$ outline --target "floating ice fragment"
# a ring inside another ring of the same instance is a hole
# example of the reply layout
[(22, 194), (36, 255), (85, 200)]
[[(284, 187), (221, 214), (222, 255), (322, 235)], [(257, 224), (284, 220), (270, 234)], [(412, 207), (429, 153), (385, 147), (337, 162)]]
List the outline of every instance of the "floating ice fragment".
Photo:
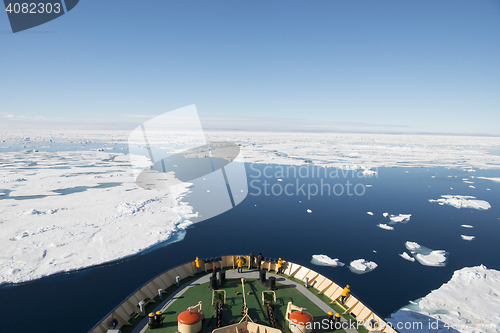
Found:
[(437, 178), (434, 176), (434, 175), (430, 177), (432, 178)]
[(369, 211), (367, 213), (368, 215), (372, 215), (373, 216), (374, 215), (373, 212)]
[(210, 190), (207, 190), (207, 192), (210, 192)]
[(281, 179), (277, 179), (277, 181), (281, 182), (283, 180)]
[(344, 266), (345, 264), (341, 262), (337, 258), (333, 259), (332, 259), (326, 255), (321, 254), (319, 255), (313, 255), (312, 258), (311, 263), (317, 265), (327, 266), (336, 267)]
[(461, 238), (464, 240), (470, 241), (474, 239), (476, 237), (474, 236), (461, 235)]
[(475, 188), (476, 187), (472, 185), (468, 186), (471, 188)]
[(416, 260), (423, 265), (429, 266), (442, 267), (446, 265), (447, 258), (448, 252), (441, 250), (433, 250), (422, 246), (415, 242), (411, 242), (407, 241), (405, 245), (408, 250), (410, 250)]
[(415, 261), (415, 258), (411, 257), (407, 252), (403, 252), (402, 254), (399, 254), (403, 259), (413, 262)]
[(474, 182), (466, 180), (465, 180), (462, 182), (470, 184), (474, 184)]
[(390, 220), (395, 223), (397, 223), (406, 222), (410, 220), (411, 216), (411, 214), (400, 214), (398, 215), (391, 215)]
[(473, 226), (471, 225), (461, 225), (462, 227), (467, 228), (473, 228)]
[(377, 175), (377, 172), (373, 170), (367, 169), (365, 169), (362, 173), (363, 175), (368, 176)]
[(352, 272), (358, 274), (362, 274), (367, 273), (372, 271), (378, 266), (375, 262), (371, 261), (368, 261), (364, 259), (358, 259), (351, 262), (349, 268)]
[(438, 203), (442, 205), (446, 204), (454, 207), (458, 209), (463, 208), (470, 208), (480, 210), (486, 210), (492, 207), (487, 201), (481, 200), (472, 200), (477, 198), (473, 196), (451, 195), (442, 195), (440, 199), (435, 200), (430, 198), (429, 202)]
[(368, 187), (372, 187), (372, 185), (370, 184), (368, 184), (364, 186)]
[(377, 226), (380, 228), (387, 230), (394, 230), (394, 227), (390, 226), (386, 224), (378, 224)]
[(388, 212), (384, 212), (383, 215), (386, 219), (387, 218), (389, 214)]
[(312, 210), (308, 209), (307, 208), (307, 213), (312, 213)]

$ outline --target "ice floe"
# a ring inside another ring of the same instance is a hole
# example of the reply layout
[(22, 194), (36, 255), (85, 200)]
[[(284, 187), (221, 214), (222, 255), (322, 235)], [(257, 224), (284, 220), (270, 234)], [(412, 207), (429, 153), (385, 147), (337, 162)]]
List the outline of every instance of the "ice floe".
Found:
[[(395, 327), (398, 322), (403, 324), (398, 330), (403, 333), (457, 332), (466, 333), (500, 333), (500, 325), (499, 307), (500, 301), (500, 272), (481, 265), (474, 267), (468, 267), (455, 271), (451, 279), (438, 289), (434, 290), (424, 297), (414, 301), (391, 315), (387, 320)], [(413, 323), (408, 326), (414, 329), (403, 329), (405, 323)], [(422, 322), (420, 327), (414, 323)], [(439, 324), (439, 329), (435, 329)], [(432, 327), (428, 326), (433, 323)]]
[(464, 240), (471, 241), (476, 237), (474, 236), (473, 236), (461, 235), (461, 238)]
[(369, 215), (373, 215), (372, 216), (374, 215), (373, 212), (370, 211), (366, 213)]
[(470, 208), (480, 210), (486, 210), (491, 208), (491, 205), (487, 201), (481, 200), (474, 200), (477, 198), (473, 196), (453, 195), (441, 195), (442, 198), (438, 199), (430, 199), (429, 202), (433, 203), (437, 203), (441, 205), (445, 205), (446, 204), (454, 207), (458, 209), (463, 208)]
[(471, 225), (467, 225), (463, 224), (465, 225), (461, 225), (462, 227), (467, 228), (473, 228), (473, 226)]
[(413, 262), (415, 261), (415, 258), (411, 257), (407, 252), (403, 252), (402, 254), (399, 254), (403, 259)]
[(488, 180), (496, 182), (500, 182), (500, 177), (478, 177), (476, 178)]
[(345, 264), (341, 262), (337, 258), (333, 259), (326, 255), (321, 254), (319, 255), (313, 255), (312, 258), (311, 263), (317, 265), (327, 266), (336, 267), (344, 266)]
[(392, 226), (390, 226), (386, 224), (378, 224), (377, 226), (380, 228), (387, 230), (394, 230), (394, 227)]
[(406, 222), (410, 220), (411, 216), (411, 214), (400, 214), (398, 215), (391, 215), (390, 218), (391, 222), (398, 223)]
[(387, 218), (389, 214), (388, 212), (384, 212), (383, 215), (383, 216)]
[(364, 259), (358, 259), (350, 262), (349, 268), (352, 272), (358, 274), (362, 274), (367, 273), (372, 271), (378, 266), (375, 262), (371, 261), (368, 261)]
[(447, 258), (448, 256), (448, 252), (441, 250), (434, 250), (424, 247), (417, 243), (408, 241), (405, 244), (406, 248), (410, 251), (416, 260), (423, 265), (428, 266), (432, 266), (441, 267), (446, 265)]
[(312, 210), (311, 209), (307, 209), (307, 213), (312, 213)]

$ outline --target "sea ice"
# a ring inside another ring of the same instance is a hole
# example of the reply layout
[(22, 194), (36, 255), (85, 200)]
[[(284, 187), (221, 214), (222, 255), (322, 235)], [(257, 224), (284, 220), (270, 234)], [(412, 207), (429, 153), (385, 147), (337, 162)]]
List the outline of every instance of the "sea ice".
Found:
[(441, 195), (442, 198), (438, 199), (430, 199), (429, 202), (433, 203), (437, 203), (441, 205), (447, 204), (454, 207), (458, 209), (463, 208), (470, 208), (480, 210), (486, 210), (492, 207), (487, 201), (481, 200), (473, 200), (477, 198), (473, 196), (453, 195)]
[(410, 220), (411, 216), (411, 214), (401, 214), (397, 215), (391, 215), (390, 219), (392, 223), (393, 222), (396, 223), (406, 222)]
[(405, 244), (406, 248), (413, 254), (414, 258), (418, 261), (423, 265), (428, 266), (432, 266), (441, 267), (446, 265), (447, 258), (448, 252), (441, 250), (434, 250), (424, 247), (417, 243), (408, 241)]
[(473, 226), (471, 225), (461, 225), (462, 227), (469, 228), (473, 228)]
[[(481, 265), (474, 267), (466, 267), (454, 272), (452, 278), (438, 289), (434, 290), (424, 297), (414, 301), (391, 315), (387, 320), (394, 325), (400, 322), (405, 323), (422, 322), (422, 329), (397, 329), (403, 333), (458, 332), (465, 333), (500, 333), (500, 325), (499, 307), (500, 301), (500, 272)], [(429, 322), (437, 321), (441, 322), (440, 331), (429, 328)], [(447, 329), (445, 325), (452, 327)]]
[(392, 226), (390, 226), (386, 224), (378, 224), (377, 226), (380, 228), (387, 230), (394, 230), (394, 227)]
[(373, 215), (372, 216), (374, 215), (373, 212), (370, 211), (366, 213), (369, 215)]
[(372, 271), (378, 266), (375, 262), (371, 261), (368, 261), (364, 259), (358, 259), (351, 262), (349, 267), (352, 272), (358, 274), (362, 274), (367, 273)]
[(307, 213), (312, 213), (312, 210), (308, 209), (307, 208)]
[(494, 181), (496, 182), (500, 182), (500, 177), (478, 177), (476, 178), (482, 179)]
[(383, 215), (383, 216), (387, 218), (389, 214), (388, 212), (384, 212)]
[(415, 258), (411, 257), (407, 252), (403, 252), (402, 254), (399, 254), (403, 259), (413, 262), (415, 261)]
[(336, 267), (344, 266), (345, 264), (339, 261), (339, 259), (332, 259), (326, 255), (321, 254), (319, 255), (313, 255), (312, 258), (311, 263), (317, 265), (327, 266)]
[(474, 236), (461, 235), (461, 238), (464, 240), (470, 241), (474, 239), (476, 237)]

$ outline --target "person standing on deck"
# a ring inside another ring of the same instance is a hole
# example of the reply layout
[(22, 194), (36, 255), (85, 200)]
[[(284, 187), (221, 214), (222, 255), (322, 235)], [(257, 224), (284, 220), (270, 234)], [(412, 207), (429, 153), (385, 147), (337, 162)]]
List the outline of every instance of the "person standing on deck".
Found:
[(216, 278), (216, 271), (217, 273), (216, 265), (214, 265), (213, 268), (212, 277), (215, 278)]
[(261, 265), (263, 258), (262, 253), (259, 253), (259, 254), (256, 259), (257, 264), (259, 272), (261, 269)]
[(348, 284), (343, 290), (341, 294), (341, 301), (344, 305), (345, 303), (345, 301), (347, 297), (348, 297), (350, 293), (350, 288), (349, 290), (350, 286)]
[(282, 258), (279, 258), (278, 263), (278, 269), (277, 273), (279, 274), (283, 274), (283, 262)]
[(252, 250), (249, 256), (249, 269), (253, 269), (254, 267), (254, 254)]
[(239, 256), (236, 261), (237, 263), (238, 269), (238, 273), (242, 273), (243, 272), (242, 267), (243, 269), (243, 259)]
[(195, 260), (195, 265), (197, 269), (197, 273), (200, 274), (201, 274), (201, 261), (197, 256)]

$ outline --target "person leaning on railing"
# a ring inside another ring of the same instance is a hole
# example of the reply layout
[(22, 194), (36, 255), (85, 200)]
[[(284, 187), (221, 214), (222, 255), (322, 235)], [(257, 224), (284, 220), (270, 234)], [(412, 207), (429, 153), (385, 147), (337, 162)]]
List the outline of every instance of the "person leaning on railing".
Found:
[(282, 258), (279, 258), (278, 263), (278, 269), (277, 273), (279, 274), (283, 274), (283, 262)]
[(344, 305), (345, 303), (345, 301), (347, 297), (348, 297), (350, 293), (350, 288), (349, 290), (350, 286), (348, 284), (343, 290), (341, 294), (341, 301)]
[(243, 269), (243, 262), (244, 262), (242, 257), (240, 256), (239, 256), (236, 261), (237, 263), (238, 269), (238, 273), (242, 273)]
[(201, 274), (202, 270), (201, 272), (201, 261), (197, 256), (195, 260), (195, 265), (197, 269), (197, 273), (200, 274)]

